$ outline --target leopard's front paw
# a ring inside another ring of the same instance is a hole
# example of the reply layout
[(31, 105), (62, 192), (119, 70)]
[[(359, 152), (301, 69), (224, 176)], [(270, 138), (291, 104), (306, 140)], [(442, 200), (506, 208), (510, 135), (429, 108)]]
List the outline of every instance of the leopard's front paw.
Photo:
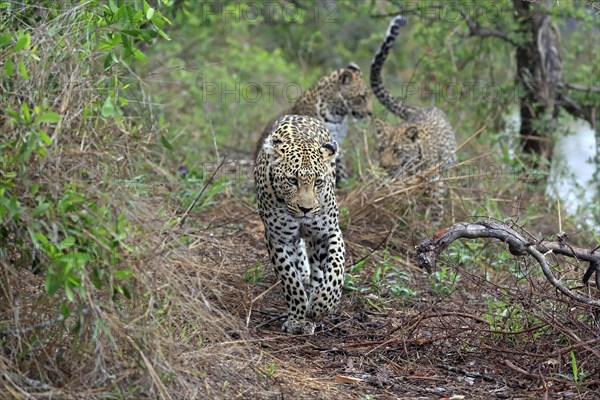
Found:
[(288, 318), (288, 320), (283, 324), (282, 329), (284, 332), (292, 334), (313, 334), (316, 326), (315, 322), (304, 320), (294, 320)]

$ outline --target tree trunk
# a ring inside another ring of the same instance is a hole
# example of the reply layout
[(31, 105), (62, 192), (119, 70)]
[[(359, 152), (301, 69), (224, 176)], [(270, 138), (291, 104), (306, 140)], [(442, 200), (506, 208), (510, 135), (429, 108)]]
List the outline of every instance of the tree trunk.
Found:
[[(550, 16), (546, 15), (539, 3), (535, 3), (525, 0), (513, 0), (515, 12), (515, 18), (520, 26), (519, 31), (527, 38), (516, 47), (517, 72), (516, 79), (523, 91), (520, 100), (520, 115), (521, 119), (520, 136), (520, 141), (523, 151), (530, 154), (535, 154), (550, 160), (552, 156), (551, 134), (555, 127), (558, 110), (557, 100), (561, 97), (563, 79), (560, 55), (560, 39), (557, 29), (550, 23)], [(534, 167), (541, 167), (540, 161), (536, 161)]]

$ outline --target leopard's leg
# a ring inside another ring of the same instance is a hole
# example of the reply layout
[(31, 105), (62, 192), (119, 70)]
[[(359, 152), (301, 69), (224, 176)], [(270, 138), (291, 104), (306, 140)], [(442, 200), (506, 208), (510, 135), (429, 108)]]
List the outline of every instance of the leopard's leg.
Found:
[(346, 180), (348, 177), (348, 172), (345, 163), (344, 159), (341, 153), (340, 153), (336, 159), (335, 161), (336, 165), (336, 173), (335, 177), (336, 187), (340, 187), (341, 182)]
[(445, 194), (446, 188), (444, 183), (439, 176), (434, 176), (430, 185), (429, 189), (431, 201), (431, 204), (429, 208), (429, 214), (433, 223), (440, 223), (444, 216), (444, 209), (443, 202)]
[(311, 295), (309, 300), (307, 316), (312, 320), (317, 320), (332, 311), (339, 302), (341, 298), (343, 285), (344, 271), (345, 249), (341, 231), (337, 224), (337, 215), (335, 218), (331, 217), (331, 223), (325, 223), (324, 226), (330, 226), (331, 228), (325, 231), (316, 229), (312, 232), (312, 236), (309, 243), (312, 248), (312, 253), (310, 258), (311, 270)]
[[(294, 334), (309, 334), (314, 333), (315, 326), (314, 322), (307, 320), (306, 316), (308, 308), (309, 294), (304, 285), (303, 281), (305, 272), (304, 270), (307, 258), (306, 253), (300, 255), (299, 248), (305, 249), (299, 238), (295, 240), (291, 239), (283, 241), (266, 232), (266, 239), (270, 257), (277, 275), (282, 285), (284, 295), (288, 313), (288, 317), (282, 328), (283, 331)], [(295, 228), (291, 227), (290, 232)]]
[(301, 239), (297, 248), (297, 256), (300, 261), (299, 265), (300, 267), (300, 273), (303, 285), (306, 290), (309, 290), (311, 282), (311, 273), (309, 261), (310, 256), (307, 251), (308, 250), (304, 240)]

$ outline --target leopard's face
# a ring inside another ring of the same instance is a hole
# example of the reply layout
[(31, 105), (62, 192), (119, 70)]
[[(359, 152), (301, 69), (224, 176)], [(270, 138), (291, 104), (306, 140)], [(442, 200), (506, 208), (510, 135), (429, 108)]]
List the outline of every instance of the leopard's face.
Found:
[(405, 173), (411, 174), (427, 166), (429, 150), (426, 148), (433, 145), (430, 141), (429, 132), (422, 124), (405, 123), (398, 126), (390, 127), (378, 119), (375, 123), (375, 135), (378, 140), (377, 150), (380, 166), (389, 173), (392, 177), (396, 177)]
[(370, 87), (363, 78), (359, 67), (355, 64), (351, 64), (347, 67), (336, 71), (329, 75), (322, 85), (323, 85), (317, 93), (318, 97), (317, 103), (321, 109), (320, 113), (327, 120), (327, 116), (342, 116), (350, 115), (357, 119), (363, 119), (372, 115), (372, 93)]
[[(276, 197), (283, 200), (289, 214), (297, 218), (311, 218), (318, 214), (327, 201), (331, 199), (333, 194), (335, 166), (334, 161), (337, 154), (337, 142), (329, 141), (323, 144), (318, 139), (329, 134), (317, 120), (303, 118), (305, 119), (284, 121), (272, 135), (271, 142), (274, 159), (270, 174), (271, 185)], [(298, 129), (304, 131), (317, 130), (313, 138), (295, 136), (293, 131)]]
[(360, 119), (365, 118), (372, 115), (372, 101), (371, 90), (368, 84), (363, 78), (360, 69), (352, 63), (342, 73), (339, 79), (340, 81), (339, 90), (341, 95), (345, 100), (347, 104), (349, 113), (355, 118)]

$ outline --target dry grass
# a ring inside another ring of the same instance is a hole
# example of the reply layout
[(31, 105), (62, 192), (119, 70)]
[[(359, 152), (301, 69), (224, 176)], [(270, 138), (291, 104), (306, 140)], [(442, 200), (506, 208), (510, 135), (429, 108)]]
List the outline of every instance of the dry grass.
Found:
[[(558, 296), (536, 271), (535, 265), (526, 259), (509, 261), (524, 273), (524, 279), (499, 267), (480, 268), (478, 258), (491, 257), (502, 249), (501, 244), (489, 244), (473, 252), (470, 263), (463, 264), (450, 257), (445, 264), (463, 277), (450, 293), (441, 294), (433, 290), (426, 275), (413, 265), (411, 232), (431, 231), (414, 210), (419, 201), (413, 188), (370, 178), (370, 183), (339, 197), (349, 213), (344, 220), (351, 262), (369, 256), (366, 268), (357, 277), (365, 293), (347, 292), (339, 310), (311, 337), (289, 337), (279, 332), (284, 306), (267, 262), (260, 221), (250, 204), (232, 195), (220, 195), (216, 205), (193, 212), (182, 228), (171, 228), (173, 220), (186, 210), (168, 197), (180, 185), (158, 175), (153, 186), (137, 196), (130, 186), (112, 186), (113, 201), (138, 230), (131, 240), (137, 251), (123, 254), (122, 262), (133, 268), (133, 300), (115, 302), (100, 293), (91, 292), (80, 320), (57, 321), (59, 296), (48, 300), (39, 275), (2, 264), (2, 311), (4, 351), (0, 360), (4, 397), (39, 398), (105, 398), (109, 392), (115, 397), (184, 399), (363, 398), (369, 393), (379, 399), (452, 394), (537, 398), (572, 393), (575, 398), (593, 398), (598, 385), (596, 378), (599, 344), (593, 311)], [(410, 276), (409, 285), (420, 293), (416, 298), (396, 298), (385, 290), (379, 293), (368, 290), (373, 271), (388, 255), (396, 255), (395, 265)], [(559, 375), (569, 376), (571, 348), (581, 370), (589, 374), (584, 383), (575, 385)], [(257, 265), (266, 277), (255, 284), (243, 280), (243, 273)], [(501, 318), (502, 307), (492, 310), (489, 301), (501, 302), (510, 315)], [(402, 193), (404, 201), (395, 201), (387, 193)], [(79, 335), (71, 332), (77, 322), (82, 325)], [(93, 160), (85, 168), (93, 170)]]

